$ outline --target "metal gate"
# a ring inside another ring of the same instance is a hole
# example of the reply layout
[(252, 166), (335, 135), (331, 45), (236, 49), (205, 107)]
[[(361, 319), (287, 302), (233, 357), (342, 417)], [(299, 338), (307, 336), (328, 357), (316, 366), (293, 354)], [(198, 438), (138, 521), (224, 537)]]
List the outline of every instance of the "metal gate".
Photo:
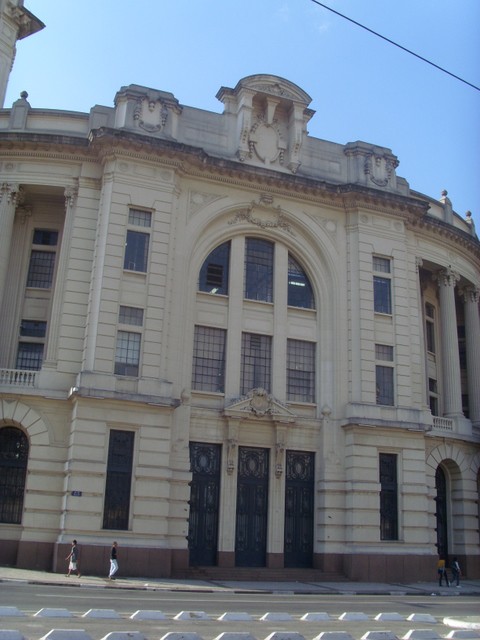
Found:
[(266, 565), (267, 524), (268, 504), (268, 483), (269, 463), (268, 450), (259, 448), (239, 447), (238, 462), (237, 504), (236, 523), (235, 560), (237, 566), (258, 567)]
[(314, 453), (291, 451), (286, 451), (286, 460), (285, 515), (284, 552), (284, 567), (311, 567), (313, 559), (313, 531), (314, 509)]
[(190, 566), (213, 566), (217, 564), (219, 499), (220, 491), (220, 469), (221, 449), (220, 445), (190, 442), (190, 458), (192, 475), (190, 499), (189, 531), (188, 536), (189, 558)]
[(435, 514), (436, 518), (436, 523), (437, 541), (436, 545), (438, 550), (438, 555), (446, 560), (448, 566), (448, 520), (447, 497), (447, 482), (445, 473), (441, 467), (439, 466), (436, 471), (435, 481), (436, 487), (436, 495), (435, 499), (436, 503), (436, 510)]

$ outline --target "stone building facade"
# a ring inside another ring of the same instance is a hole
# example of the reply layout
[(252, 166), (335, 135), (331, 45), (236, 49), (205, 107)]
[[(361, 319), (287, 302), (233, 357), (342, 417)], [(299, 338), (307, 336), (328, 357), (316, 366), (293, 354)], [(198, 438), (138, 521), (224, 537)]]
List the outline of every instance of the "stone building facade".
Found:
[(216, 114), (181, 104), (172, 93), (135, 85), (120, 88), (111, 107), (94, 106), (88, 114), (32, 108), (25, 93), (0, 115), (0, 563), (63, 572), (65, 552), (73, 537), (79, 541), (83, 573), (104, 573), (112, 540), (117, 540), (122, 575), (153, 576), (192, 576), (196, 570), (277, 576), (314, 574), (319, 579), (342, 575), (355, 580), (432, 579), (438, 554), (458, 557), (469, 577), (480, 577), (479, 532), (480, 464), (480, 244), (470, 215), (457, 216), (445, 192), (439, 201), (413, 191), (397, 172), (398, 158), (387, 148), (359, 141), (342, 145), (310, 137), (307, 128), (313, 115), (308, 94), (287, 79), (255, 74), (217, 92), (224, 111)]

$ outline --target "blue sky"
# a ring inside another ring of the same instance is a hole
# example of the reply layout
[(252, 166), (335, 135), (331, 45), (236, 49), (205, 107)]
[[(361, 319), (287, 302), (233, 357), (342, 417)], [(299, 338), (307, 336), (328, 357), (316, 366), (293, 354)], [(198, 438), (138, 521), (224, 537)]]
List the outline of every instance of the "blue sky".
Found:
[[(390, 148), (400, 161), (397, 173), (409, 181), (411, 188), (437, 198), (447, 188), (454, 210), (462, 216), (470, 209), (480, 231), (480, 91), (471, 88), (308, 0), (135, 0), (25, 0), (25, 6), (47, 25), (43, 31), (20, 42), (5, 101), (6, 108), (26, 89), (31, 107), (86, 111), (96, 104), (112, 106), (115, 95), (122, 85), (137, 84), (172, 92), (180, 103), (221, 113), (222, 104), (214, 97), (221, 86), (234, 87), (240, 78), (257, 73), (276, 74), (296, 83), (313, 98), (310, 107), (317, 112), (307, 127), (312, 136), (340, 143), (361, 140)], [(321, 0), (327, 5), (480, 87), (480, 0)]]

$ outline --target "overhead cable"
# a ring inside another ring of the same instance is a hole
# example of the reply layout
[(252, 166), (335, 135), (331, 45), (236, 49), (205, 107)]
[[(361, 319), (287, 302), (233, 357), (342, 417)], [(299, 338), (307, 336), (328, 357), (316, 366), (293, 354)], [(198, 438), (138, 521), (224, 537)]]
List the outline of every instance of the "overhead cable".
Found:
[(441, 71), (479, 91), (480, 91), (480, 87), (477, 86), (460, 77), (414, 52), (360, 23), (339, 12), (317, 0), (311, 0), (316, 4), (343, 18), (393, 45), (410, 54), (436, 68)]

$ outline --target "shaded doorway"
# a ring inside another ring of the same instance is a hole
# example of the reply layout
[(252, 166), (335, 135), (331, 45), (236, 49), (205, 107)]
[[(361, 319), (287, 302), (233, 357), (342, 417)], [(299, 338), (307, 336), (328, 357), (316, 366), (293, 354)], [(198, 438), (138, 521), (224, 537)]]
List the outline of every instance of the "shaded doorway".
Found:
[(267, 449), (248, 447), (239, 447), (238, 462), (237, 502), (236, 525), (235, 556), (236, 566), (257, 567), (265, 566), (266, 560), (268, 497), (269, 453)]
[(284, 567), (311, 567), (313, 560), (313, 531), (314, 509), (314, 454), (307, 452), (291, 451), (287, 450), (286, 455), (285, 519), (284, 548)]
[(192, 475), (190, 498), (189, 531), (188, 536), (189, 560), (190, 566), (215, 566), (217, 562), (218, 540), (219, 501), (220, 491), (220, 473), (221, 445), (190, 442), (190, 459)]
[(436, 519), (436, 536), (437, 540), (436, 544), (439, 556), (445, 558), (448, 566), (448, 520), (447, 497), (447, 479), (444, 470), (439, 466), (436, 471), (435, 479), (436, 493), (435, 501), (436, 505), (435, 515)]

